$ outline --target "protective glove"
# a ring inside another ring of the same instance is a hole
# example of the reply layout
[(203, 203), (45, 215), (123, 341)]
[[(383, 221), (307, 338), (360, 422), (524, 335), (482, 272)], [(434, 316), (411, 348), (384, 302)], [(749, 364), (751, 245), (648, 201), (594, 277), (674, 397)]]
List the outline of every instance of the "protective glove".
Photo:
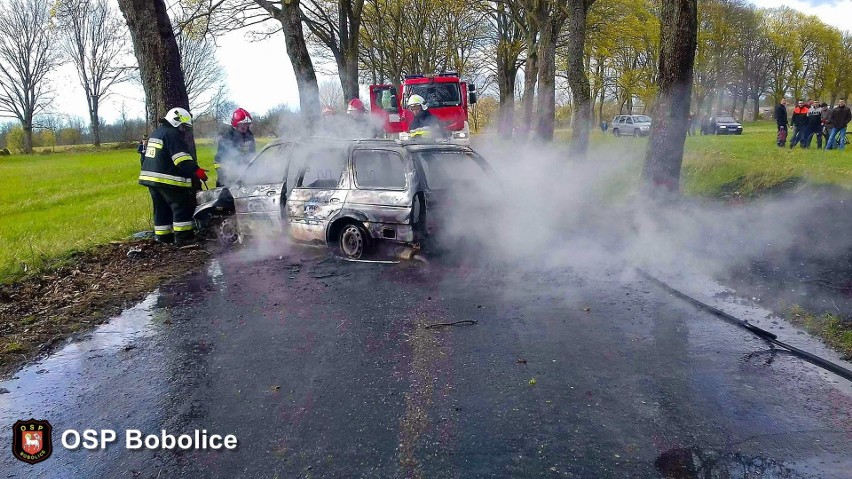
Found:
[(205, 170), (201, 168), (197, 168), (195, 171), (195, 175), (199, 180), (203, 181), (207, 181), (208, 177)]

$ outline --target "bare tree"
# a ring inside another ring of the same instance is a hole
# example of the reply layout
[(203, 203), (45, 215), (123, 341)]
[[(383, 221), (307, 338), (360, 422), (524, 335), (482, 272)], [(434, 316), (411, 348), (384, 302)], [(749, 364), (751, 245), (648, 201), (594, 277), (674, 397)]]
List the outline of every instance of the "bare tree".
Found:
[(212, 39), (208, 36), (199, 37), (186, 31), (176, 33), (177, 44), (181, 55), (181, 65), (184, 75), (189, 104), (194, 115), (199, 115), (209, 111), (214, 100), (214, 96), (223, 86), (225, 77), (223, 69), (215, 57), (216, 47)]
[(336, 63), (344, 97), (350, 100), (359, 96), (358, 80), (359, 42), (359, 32), (364, 4), (364, 0), (302, 0), (303, 21), (311, 33), (332, 55)]
[(21, 124), (24, 134), (23, 152), (32, 153), (33, 118), (49, 103), (52, 91), (47, 76), (59, 63), (59, 56), (54, 44), (54, 31), (50, 25), (50, 3), (40, 0), (8, 0), (0, 10), (0, 115), (16, 118)]
[(654, 196), (676, 197), (679, 193), (679, 185), (683, 154), (688, 122), (697, 40), (698, 25), (697, 0), (663, 0), (661, 8), (661, 48), (659, 64), (659, 89), (653, 115), (653, 124), (642, 175), (644, 192)]
[(337, 108), (343, 105), (345, 101), (344, 91), (339, 83), (333, 81), (325, 80), (319, 84), (319, 95), (321, 103), (325, 106), (326, 105), (333, 108)]
[[(180, 62), (180, 54), (164, 0), (118, 0), (120, 9), (124, 15), (131, 33), (135, 52), (146, 97), (147, 120), (152, 127), (156, 128), (159, 118), (167, 112), (169, 108), (178, 107), (189, 109), (189, 101)], [(190, 138), (190, 148), (194, 148), (194, 141)]]

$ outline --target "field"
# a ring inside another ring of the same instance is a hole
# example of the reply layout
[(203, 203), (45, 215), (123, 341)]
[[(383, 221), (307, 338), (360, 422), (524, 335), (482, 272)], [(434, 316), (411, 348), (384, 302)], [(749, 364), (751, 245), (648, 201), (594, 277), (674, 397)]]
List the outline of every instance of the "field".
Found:
[[(152, 227), (150, 201), (147, 190), (136, 183), (139, 167), (139, 158), (134, 149), (108, 149), (100, 152), (60, 152), (44, 155), (0, 157), (0, 283), (14, 281), (29, 272), (38, 271), (50, 261), (62, 258), (75, 251), (84, 250)], [(852, 147), (847, 151), (790, 150), (774, 147), (775, 125), (766, 122), (746, 125), (744, 135), (727, 137), (701, 136), (687, 138), (683, 175), (686, 194), (705, 196), (736, 195), (746, 197), (802, 179), (809, 182), (838, 184), (852, 189)], [(594, 145), (631, 153), (638, 159), (647, 139), (602, 137), (598, 132), (593, 138)], [(213, 144), (201, 142), (199, 146), (199, 158), (202, 168), (212, 170)], [(641, 163), (639, 159), (625, 176), (623, 187), (629, 189), (637, 183)]]
[[(134, 149), (106, 149), (99, 152), (60, 152), (27, 156), (18, 155), (0, 158), (0, 282), (12, 281), (29, 272), (40, 270), (48, 261), (66, 256), (70, 253), (126, 237), (135, 232), (152, 228), (150, 198), (147, 189), (137, 184), (139, 168), (139, 156)], [(212, 145), (200, 144), (198, 148), (201, 167), (212, 170), (214, 150)], [(215, 184), (215, 178), (211, 178), (208, 184)]]

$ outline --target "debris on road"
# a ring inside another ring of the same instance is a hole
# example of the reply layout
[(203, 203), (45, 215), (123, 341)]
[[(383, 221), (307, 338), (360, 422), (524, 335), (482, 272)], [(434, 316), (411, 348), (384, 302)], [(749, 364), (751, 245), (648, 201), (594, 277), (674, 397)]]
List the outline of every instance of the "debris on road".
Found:
[(529, 383), (529, 385), (533, 386), (537, 384), (537, 380), (535, 378), (531, 378), (528, 383)]
[(466, 326), (470, 325), (470, 326), (478, 324), (478, 320), (461, 320), (457, 321), (448, 323), (436, 323), (425, 326), (425, 329), (436, 329), (441, 327), (458, 326)]

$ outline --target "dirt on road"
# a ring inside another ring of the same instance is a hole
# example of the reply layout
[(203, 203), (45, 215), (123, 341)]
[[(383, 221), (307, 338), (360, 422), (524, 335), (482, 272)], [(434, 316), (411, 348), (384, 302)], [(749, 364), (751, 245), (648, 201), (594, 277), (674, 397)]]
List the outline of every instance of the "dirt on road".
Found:
[(57, 343), (71, 334), (90, 328), (105, 321), (139, 300), (164, 281), (180, 277), (194, 271), (207, 260), (210, 253), (201, 247), (180, 249), (170, 245), (161, 245), (149, 240), (122, 242), (105, 245), (88, 252), (78, 253), (50, 268), (48, 272), (12, 284), (0, 285), (0, 377), (6, 376), (27, 360), (48, 351)]

